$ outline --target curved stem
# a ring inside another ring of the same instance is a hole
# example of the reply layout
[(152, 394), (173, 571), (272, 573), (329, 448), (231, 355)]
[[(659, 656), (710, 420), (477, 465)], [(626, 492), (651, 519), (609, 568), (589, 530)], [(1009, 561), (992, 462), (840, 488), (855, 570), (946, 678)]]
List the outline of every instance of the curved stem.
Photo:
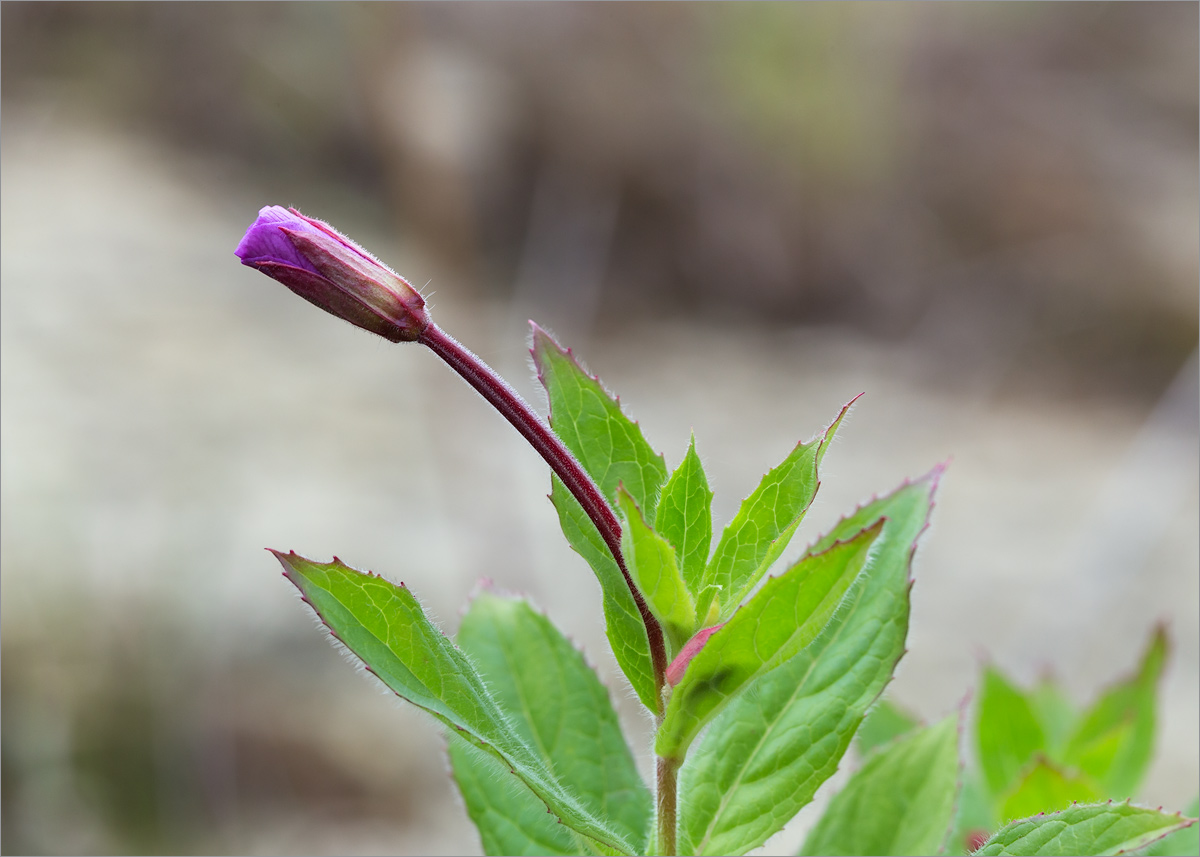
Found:
[(416, 340), (431, 349), (502, 414), (545, 460), (575, 498), (596, 527), (616, 562), (634, 598), (647, 632), (656, 685), (661, 695), (666, 667), (666, 650), (661, 626), (650, 611), (642, 595), (631, 579), (620, 550), (621, 529), (615, 513), (591, 477), (545, 422), (500, 376), (479, 358), (431, 322)]

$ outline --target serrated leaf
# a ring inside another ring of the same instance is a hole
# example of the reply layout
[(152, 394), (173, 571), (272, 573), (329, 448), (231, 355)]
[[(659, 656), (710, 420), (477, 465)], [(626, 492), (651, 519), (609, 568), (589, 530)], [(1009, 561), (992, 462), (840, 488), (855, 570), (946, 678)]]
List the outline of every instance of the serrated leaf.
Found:
[[(532, 353), (540, 380), (549, 396), (551, 428), (594, 480), (606, 499), (612, 504), (618, 484), (624, 484), (641, 509), (653, 516), (659, 488), (668, 477), (664, 460), (646, 442), (639, 427), (621, 412), (618, 402), (608, 395), (598, 380), (584, 372), (569, 352), (564, 350), (545, 332), (534, 324)], [(590, 519), (558, 478), (553, 476), (551, 497), (568, 543), (590, 564), (601, 586), (607, 635), (618, 663), (640, 700), (653, 712), (660, 709), (648, 636), (629, 585)]]
[[(1200, 824), (1194, 824), (1184, 829), (1168, 835), (1154, 843), (1143, 852), (1148, 857), (1183, 857), (1200, 854)], [(1186, 816), (1193, 818), (1200, 816), (1200, 798), (1196, 798), (1189, 806), (1185, 812)]]
[(507, 767), (493, 756), (450, 733), (448, 749), (454, 776), (467, 808), (468, 814), (479, 833), (484, 852), (488, 855), (576, 855), (586, 852), (583, 838), (555, 818), (536, 795), (512, 776)]
[(893, 740), (917, 728), (919, 724), (918, 719), (887, 699), (883, 699), (868, 712), (858, 730), (855, 737), (858, 752), (864, 755), (876, 748)]
[(1007, 792), (1036, 754), (1045, 750), (1045, 734), (1028, 697), (992, 665), (985, 668), (980, 695), (976, 735), (982, 773), (989, 791), (996, 801)]
[(618, 401), (611, 397), (596, 378), (585, 373), (570, 352), (561, 348), (545, 331), (534, 325), (532, 353), (539, 379), (547, 392), (550, 409), (550, 424), (555, 433), (576, 457), (610, 503), (614, 501), (618, 484), (623, 484), (648, 518), (653, 518), (657, 505), (659, 491), (668, 477), (663, 456), (653, 450), (643, 436), (640, 427), (622, 412)]
[(628, 584), (603, 539), (582, 508), (557, 477), (553, 477), (550, 498), (559, 515), (560, 525), (568, 542), (591, 566), (601, 586), (606, 631), (615, 659), (638, 697), (647, 708), (656, 712), (660, 708), (646, 627)]
[[(606, 691), (581, 655), (552, 623), (524, 601), (483, 593), (475, 598), (459, 629), (458, 643), (474, 664), (515, 731), (538, 752), (541, 760), (593, 815), (605, 819), (640, 852), (644, 847), (651, 816), (651, 797), (639, 775)], [(577, 853), (583, 845), (550, 815), (529, 789), (508, 790), (494, 779), (496, 764), (458, 741), (451, 749), (451, 760), (471, 817), (480, 831), (487, 854), (554, 853)]]
[(431, 714), (474, 745), (502, 762), (565, 824), (605, 849), (631, 854), (634, 846), (605, 820), (595, 816), (560, 781), (534, 750), (513, 728), (470, 661), (428, 619), (413, 595), (403, 586), (351, 568), (337, 561), (319, 564), (294, 554), (275, 553), (286, 574), (331, 632), (397, 695)]
[(623, 521), (621, 545), (628, 569), (651, 611), (664, 627), (671, 645), (669, 655), (673, 656), (696, 631), (696, 614), (692, 597), (677, 568), (675, 550), (669, 542), (658, 534), (646, 523), (634, 499), (622, 485), (618, 488), (617, 505)]
[(700, 594), (711, 545), (712, 529), (711, 501), (714, 494), (709, 487), (702, 463), (695, 449), (695, 439), (693, 434), (684, 459), (668, 480), (662, 491), (653, 528), (674, 547), (680, 572), (694, 599)]
[(874, 854), (879, 855), (921, 855), (939, 853), (947, 838), (954, 816), (959, 773), (958, 716), (954, 714), (935, 726), (916, 730), (871, 754), (831, 802), (806, 839), (800, 855)]
[(1194, 819), (1186, 819), (1157, 810), (1110, 802), (1105, 804), (1077, 805), (1062, 811), (1025, 819), (1008, 824), (991, 837), (975, 855), (1012, 855), (1016, 857), (1027, 855), (1044, 855), (1050, 857), (1061, 855), (1114, 855), (1141, 849), (1167, 835), (1196, 823)]
[(864, 715), (888, 682), (903, 651), (909, 616), (909, 566), (917, 538), (927, 523), (941, 467), (933, 473), (861, 508), (838, 525), (809, 550), (815, 553), (886, 518), (869, 570), (854, 582), (834, 617), (813, 643), (793, 659), (754, 682), (719, 714), (690, 751), (680, 773), (681, 803), (679, 838), (681, 853), (713, 855), (742, 854), (762, 844), (811, 800), (818, 787), (834, 773)]
[(1167, 646), (1165, 632), (1160, 627), (1155, 633), (1144, 655), (1138, 671), (1135, 675), (1109, 689), (1081, 718), (1078, 726), (1068, 741), (1063, 757), (1065, 763), (1080, 769), (1098, 782), (1108, 797), (1125, 798), (1134, 794), (1151, 760), (1155, 729), (1156, 688), (1166, 658)]
[(1040, 812), (1056, 811), (1065, 808), (1073, 803), (1090, 803), (1099, 800), (1101, 796), (1093, 782), (1083, 774), (1064, 769), (1039, 754), (1021, 775), (1012, 790), (1002, 801), (999, 816), (1005, 820), (1025, 818)]
[(754, 680), (791, 659), (816, 638), (829, 621), (849, 587), (867, 563), (872, 546), (882, 529), (881, 521), (844, 542), (838, 542), (822, 553), (807, 556), (779, 577), (772, 578), (715, 633), (692, 660), (671, 695), (655, 746), (659, 756), (680, 759), (699, 731), (725, 703)]
[[(781, 464), (767, 473), (753, 493), (743, 501), (737, 514), (724, 530), (706, 570), (702, 585), (721, 586), (720, 619), (727, 619), (784, 551), (812, 502), (819, 486), (817, 468), (824, 451), (853, 402), (845, 406), (831, 425), (816, 439), (797, 445)], [(707, 613), (708, 604), (701, 602), (697, 608), (698, 613)]]

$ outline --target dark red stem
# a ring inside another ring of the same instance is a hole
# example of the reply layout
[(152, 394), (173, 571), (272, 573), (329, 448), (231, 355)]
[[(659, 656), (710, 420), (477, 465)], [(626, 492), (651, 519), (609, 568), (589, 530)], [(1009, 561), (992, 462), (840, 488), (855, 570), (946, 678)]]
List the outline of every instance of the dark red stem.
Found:
[(666, 670), (666, 653), (661, 626), (649, 610), (642, 595), (631, 579), (620, 550), (621, 528), (614, 512), (596, 484), (552, 430), (500, 376), (479, 358), (431, 322), (416, 340), (429, 347), (502, 414), (545, 460), (575, 498), (596, 527), (614, 558), (634, 598), (647, 631), (657, 687), (661, 690)]

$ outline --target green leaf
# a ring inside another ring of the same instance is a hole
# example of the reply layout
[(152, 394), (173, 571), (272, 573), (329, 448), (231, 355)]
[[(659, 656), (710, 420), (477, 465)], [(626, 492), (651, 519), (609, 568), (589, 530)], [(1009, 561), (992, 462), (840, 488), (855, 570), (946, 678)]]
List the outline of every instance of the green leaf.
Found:
[(662, 491), (653, 528), (674, 546), (681, 574), (694, 598), (698, 596), (703, 586), (703, 578), (709, 555), (712, 534), (711, 491), (700, 459), (695, 450), (695, 439), (693, 434), (684, 459), (668, 480)]
[(646, 628), (634, 597), (625, 578), (600, 534), (579, 504), (557, 477), (553, 477), (550, 499), (558, 512), (561, 527), (568, 542), (591, 566), (601, 586), (606, 632), (616, 660), (638, 697), (647, 708), (657, 712), (660, 708)]
[(857, 750), (864, 755), (884, 744), (888, 743), (918, 727), (919, 723), (916, 718), (887, 699), (883, 699), (866, 715), (856, 734)]
[(756, 678), (790, 660), (814, 639), (829, 621), (849, 587), (867, 563), (871, 548), (882, 528), (881, 521), (845, 542), (838, 542), (822, 553), (809, 555), (778, 577), (770, 578), (757, 594), (712, 636), (692, 660), (672, 693), (655, 744), (659, 756), (680, 759), (698, 732), (726, 702)]
[(1043, 731), (1047, 755), (1053, 760), (1062, 761), (1067, 740), (1078, 721), (1078, 712), (1062, 688), (1053, 678), (1046, 676), (1040, 680), (1028, 697), (1031, 708)]
[(806, 839), (801, 855), (873, 854), (878, 855), (922, 855), (940, 853), (953, 823), (960, 765), (958, 748), (959, 716), (954, 714), (936, 725), (915, 731), (873, 753), (833, 799)]
[(428, 620), (414, 596), (402, 585), (398, 586), (382, 578), (347, 567), (335, 558), (333, 563), (316, 563), (296, 555), (275, 552), (289, 578), (337, 639), (362, 660), (370, 671), (401, 697), (428, 712), (477, 747), (503, 762), (564, 824), (594, 841), (599, 848), (626, 853), (634, 851), (631, 842), (606, 821), (593, 814), (561, 783), (532, 746), (517, 733), (488, 690), (472, 663)]
[[(786, 548), (814, 497), (819, 486), (817, 470), (821, 457), (853, 402), (844, 407), (835, 420), (819, 438), (797, 445), (781, 464), (766, 474), (754, 492), (744, 500), (738, 512), (724, 531), (706, 570), (703, 584), (721, 586), (719, 618), (727, 619)], [(701, 601), (696, 612), (706, 614), (709, 605)]]
[[(604, 819), (639, 851), (643, 850), (652, 814), (650, 794), (640, 778), (606, 690), (581, 655), (552, 623), (524, 601), (483, 593), (475, 598), (459, 629), (458, 644), (471, 659), (516, 733), (538, 752), (540, 759), (593, 815)], [(546, 812), (544, 806), (530, 790), (497, 788), (497, 772), (508, 774), (499, 764), (460, 741), (451, 745), (451, 760), (470, 815), (480, 831), (487, 854), (550, 853), (577, 853), (583, 844)]]
[(1045, 734), (1029, 699), (998, 670), (989, 664), (984, 673), (979, 703), (977, 739), (984, 781), (995, 801), (1014, 785), (1017, 779), (1036, 754), (1045, 750)]
[(909, 616), (909, 567), (916, 539), (927, 524), (940, 467), (919, 481), (906, 485), (850, 515), (809, 550), (813, 554), (885, 518), (883, 531), (875, 542), (872, 565), (852, 585), (835, 616), (812, 644), (791, 660), (754, 682), (719, 714), (690, 751), (680, 773), (682, 800), (679, 829), (681, 854), (742, 854), (762, 844), (807, 804), (820, 785), (834, 773), (864, 715), (887, 684), (903, 651)]
[[(608, 395), (598, 380), (584, 372), (569, 351), (564, 350), (544, 331), (534, 324), (532, 353), (539, 379), (548, 393), (551, 428), (594, 480), (606, 499), (612, 504), (618, 485), (623, 483), (646, 516), (654, 516), (659, 489), (668, 476), (663, 458), (648, 445), (639, 427), (622, 413), (618, 402)], [(629, 585), (589, 518), (558, 478), (553, 477), (551, 494), (566, 540), (591, 566), (601, 586), (607, 635), (619, 665), (641, 701), (655, 713), (660, 710), (647, 633)]]
[(569, 350), (562, 349), (545, 331), (534, 325), (532, 353), (539, 379), (546, 390), (549, 402), (551, 427), (596, 483), (607, 500), (613, 503), (618, 484), (623, 484), (648, 518), (653, 518), (660, 490), (667, 478), (667, 470), (662, 456), (653, 450), (643, 436), (639, 426), (622, 413), (618, 401), (609, 395), (597, 378), (589, 375), (581, 368)]
[(1099, 800), (1100, 796), (1094, 783), (1086, 776), (1055, 765), (1044, 756), (1038, 755), (1018, 780), (1011, 792), (1002, 800), (1000, 817), (1007, 820), (1024, 818), (1038, 813), (1063, 809), (1074, 803), (1090, 803)]
[(1155, 633), (1143, 657), (1139, 670), (1135, 675), (1111, 688), (1083, 715), (1077, 728), (1067, 743), (1063, 760), (1069, 765), (1077, 767), (1097, 781), (1108, 797), (1123, 798), (1134, 795), (1151, 760), (1155, 729), (1156, 687), (1166, 658), (1167, 646), (1165, 631), (1160, 627)]
[(513, 782), (508, 768), (494, 757), (452, 734), (448, 750), (455, 779), (465, 802), (469, 816), (479, 832), (484, 853), (488, 855), (574, 855), (587, 852), (583, 838), (556, 820), (532, 791), (518, 782)]
[[(1150, 857), (1183, 857), (1200, 854), (1200, 824), (1194, 824), (1186, 828), (1171, 834), (1156, 842), (1149, 848), (1143, 852)], [(1190, 804), (1186, 812), (1187, 817), (1195, 818), (1200, 815), (1200, 796)]]
[(617, 505), (623, 520), (622, 549), (630, 573), (652, 612), (665, 629), (672, 648), (669, 654), (673, 656), (696, 631), (696, 614), (692, 597), (677, 568), (675, 550), (670, 543), (655, 532), (644, 520), (633, 498), (621, 485), (618, 490)]
[(1169, 834), (1195, 824), (1195, 820), (1127, 804), (1110, 803), (1078, 805), (1059, 812), (1029, 818), (1008, 824), (991, 837), (976, 854), (981, 855), (1112, 855), (1138, 850)]

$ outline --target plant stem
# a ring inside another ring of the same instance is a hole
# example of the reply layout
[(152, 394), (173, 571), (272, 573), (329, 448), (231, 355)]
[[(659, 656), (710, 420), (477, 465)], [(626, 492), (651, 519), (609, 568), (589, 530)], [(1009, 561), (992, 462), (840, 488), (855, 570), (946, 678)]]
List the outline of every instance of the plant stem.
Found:
[(655, 853), (659, 855), (675, 855), (677, 851), (676, 837), (677, 823), (677, 779), (679, 760), (667, 757), (657, 757), (657, 787), (656, 792), (657, 814), (657, 847)]
[(552, 430), (500, 376), (479, 358), (431, 322), (416, 340), (429, 347), (503, 415), (543, 458), (593, 522), (615, 560), (634, 598), (647, 632), (657, 691), (660, 697), (666, 669), (666, 650), (661, 626), (650, 611), (642, 595), (631, 579), (620, 550), (621, 528), (614, 511), (590, 476)]

